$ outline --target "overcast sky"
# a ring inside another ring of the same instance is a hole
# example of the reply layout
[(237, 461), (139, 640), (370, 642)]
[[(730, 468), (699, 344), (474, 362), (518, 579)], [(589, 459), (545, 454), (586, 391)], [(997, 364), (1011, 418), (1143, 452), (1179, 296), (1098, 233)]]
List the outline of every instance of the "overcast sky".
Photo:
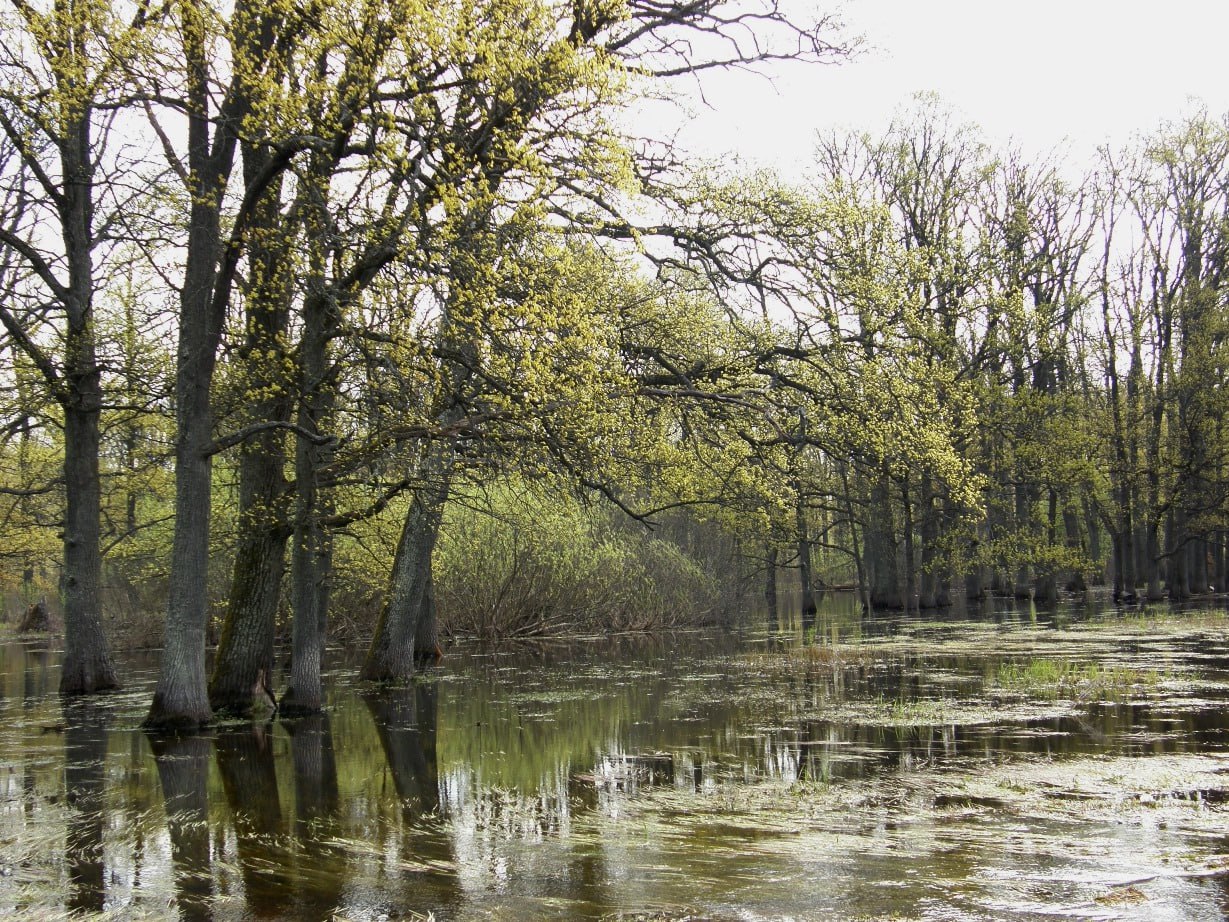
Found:
[(684, 121), (679, 139), (696, 155), (720, 157), (731, 154), (796, 175), (805, 166), (816, 130), (843, 126), (875, 131), (886, 123), (895, 109), (917, 92), (934, 91), (960, 116), (981, 126), (992, 143), (1015, 137), (1027, 151), (1048, 150), (1065, 142), (1074, 158), (1083, 159), (1105, 141), (1118, 144), (1192, 108), (1191, 97), (1202, 100), (1214, 114), (1229, 111), (1229, 0), (846, 0), (839, 8), (852, 33), (864, 35), (865, 49), (856, 60), (832, 67), (778, 67), (772, 83), (745, 73), (706, 77), (705, 92), (712, 107), (694, 106), (696, 117)]

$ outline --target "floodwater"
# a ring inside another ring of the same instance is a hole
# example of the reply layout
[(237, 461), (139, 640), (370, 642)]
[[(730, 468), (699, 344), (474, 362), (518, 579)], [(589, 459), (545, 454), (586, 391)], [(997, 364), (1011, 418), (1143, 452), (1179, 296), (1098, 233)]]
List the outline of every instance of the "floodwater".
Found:
[(491, 650), (457, 647), (421, 683), (396, 691), (359, 686), (344, 650), (332, 657), (328, 713), (313, 719), (221, 725), (202, 736), (159, 739), (138, 729), (157, 672), (154, 658), (121, 657), (126, 690), (96, 702), (61, 702), (56, 694), (59, 652), (33, 642), (0, 644), (0, 915), (6, 918), (376, 919), (1092, 919), (1203, 920), (1229, 918), (1229, 619), (1222, 607), (1176, 613), (1163, 606), (1128, 610), (1069, 603), (1051, 612), (1009, 606), (910, 618), (865, 618), (841, 595), (826, 601), (817, 623), (743, 632), (620, 638)]

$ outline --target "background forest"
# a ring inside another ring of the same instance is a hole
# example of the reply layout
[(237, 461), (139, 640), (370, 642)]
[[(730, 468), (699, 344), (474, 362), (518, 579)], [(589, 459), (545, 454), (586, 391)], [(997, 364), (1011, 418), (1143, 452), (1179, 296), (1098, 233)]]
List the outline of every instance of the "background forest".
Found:
[(283, 709), (321, 707), (320, 652), (327, 636), (371, 639), (363, 677), (401, 680), (444, 631), (491, 636), (657, 628), (732, 616), (790, 572), (791, 585), (853, 587), (871, 608), (934, 607), (992, 591), (1048, 599), (1107, 582), (1118, 597), (1182, 598), (1228, 587), (1224, 397), (1229, 199), (1229, 119), (1197, 109), (1083, 165), (992, 149), (933, 98), (916, 99), (883, 134), (820, 136), (805, 183), (698, 162), (626, 125), (628, 108), (709, 67), (840, 60), (855, 47), (829, 18), (798, 24), (771, 3), (522, 0), (122, 4), (86, 0), (6, 13), (0, 67), (0, 580), (9, 614), (45, 595), (65, 619), (65, 692), (114, 686), (107, 643), (164, 643), (164, 665), (149, 722), (201, 724), (217, 709), (244, 712), (272, 672), (275, 639), (291, 640), (294, 666)]

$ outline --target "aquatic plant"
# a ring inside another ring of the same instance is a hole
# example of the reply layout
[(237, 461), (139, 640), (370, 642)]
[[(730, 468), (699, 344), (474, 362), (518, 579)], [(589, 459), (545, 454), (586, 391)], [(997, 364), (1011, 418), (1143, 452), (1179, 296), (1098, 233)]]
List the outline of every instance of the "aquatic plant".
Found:
[(1155, 691), (1168, 677), (1158, 669), (1142, 669), (1121, 665), (1109, 665), (1096, 662), (1080, 663), (1065, 659), (1036, 658), (1025, 661), (1001, 662), (987, 684), (989, 689), (1031, 697), (1066, 698), (1081, 700), (1100, 700), (1122, 698), (1134, 693)]

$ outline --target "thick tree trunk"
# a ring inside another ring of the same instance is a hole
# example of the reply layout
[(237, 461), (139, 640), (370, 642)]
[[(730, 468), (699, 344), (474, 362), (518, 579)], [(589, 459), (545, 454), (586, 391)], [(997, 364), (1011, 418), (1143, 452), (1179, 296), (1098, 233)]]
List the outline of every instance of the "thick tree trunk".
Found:
[(93, 242), (93, 156), (90, 137), (92, 112), (87, 106), (60, 143), (64, 179), (60, 211), (69, 278), (65, 300), (66, 327), (64, 371), (65, 508), (63, 592), (64, 598), (65, 648), (60, 688), (63, 694), (86, 694), (119, 687), (102, 628), (100, 603), (101, 567), (100, 534), (99, 425), (102, 397), (100, 370), (96, 362), (92, 252)]
[[(212, 708), (240, 717), (251, 714), (254, 691), (262, 674), (270, 685), (274, 674), (273, 649), (289, 533), (285, 473), (286, 453), (284, 432), (269, 430), (255, 435), (240, 448), (238, 530), (231, 589), (209, 687)], [(252, 423), (288, 421), (290, 413), (292, 384), (285, 370), (292, 358), (287, 354), (286, 334), (289, 323), (290, 270), (281, 210), (282, 181), (273, 181), (255, 209), (246, 292), (246, 338), (238, 360), (252, 398), (249, 417)], [(271, 156), (268, 147), (244, 144), (242, 154), (244, 181), (250, 187), (267, 167)]]
[[(245, 717), (252, 713), (255, 698), (265, 698), (258, 688), (273, 681), (276, 617), (281, 597), (281, 586), (285, 568), (286, 531), (283, 523), (254, 522), (244, 525), (241, 520), (230, 597), (208, 690), (210, 704), (216, 711)], [(260, 506), (249, 506), (248, 515), (260, 517)], [(274, 499), (280, 494), (259, 491), (265, 498)], [(241, 493), (244, 487), (241, 470)]]
[(360, 675), (363, 680), (382, 682), (402, 682), (412, 677), (415, 665), (415, 644), (421, 619), (430, 595), (432, 557), (438, 533), (442, 510), (448, 491), (448, 484), (428, 483), (415, 496), (411, 503), (395, 554), (388, 593)]
[(185, 360), (177, 390), (180, 435), (177, 442), (176, 465), (175, 529), (172, 547), (170, 588), (161, 671), (150, 712), (145, 722), (146, 727), (191, 728), (206, 725), (212, 717), (207, 690), (205, 655), (208, 602), (209, 522), (211, 502), (211, 458), (206, 452), (211, 434), (208, 382), (212, 375), (213, 349), (191, 334), (181, 337), (181, 359)]
[(292, 556), (294, 621), (293, 626), (291, 681), (280, 703), (281, 712), (288, 716), (299, 716), (319, 712), (323, 707), (323, 688), (321, 676), (323, 641), (321, 631), (324, 614), (320, 606), (327, 604), (330, 554), (328, 538), (313, 515), (296, 528)]
[(180, 300), (180, 324), (176, 365), (176, 470), (175, 525), (170, 564), (170, 588), (161, 671), (145, 726), (152, 728), (197, 728), (213, 718), (208, 698), (205, 657), (208, 587), (209, 526), (212, 492), (210, 443), (213, 431), (210, 392), (222, 322), (212, 292), (221, 250), (220, 207), (229, 164), (220, 172), (211, 151), (204, 23), (197, 19), (184, 28), (184, 49), (190, 78), (193, 109), (188, 126), (192, 193), (184, 280)]

